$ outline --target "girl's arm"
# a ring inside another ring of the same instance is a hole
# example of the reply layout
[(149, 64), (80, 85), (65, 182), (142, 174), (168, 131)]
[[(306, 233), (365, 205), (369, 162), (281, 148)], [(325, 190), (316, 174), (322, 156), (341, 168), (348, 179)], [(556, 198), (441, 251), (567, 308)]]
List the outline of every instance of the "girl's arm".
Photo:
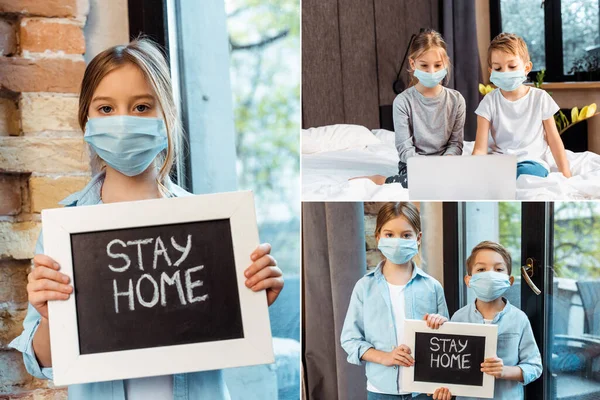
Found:
[(406, 163), (407, 159), (416, 155), (417, 155), (414, 145), (414, 140), (413, 135), (410, 130), (410, 119), (407, 107), (406, 100), (400, 97), (397, 97), (393, 104), (393, 116), (395, 136), (395, 142), (400, 161)]
[(488, 141), (490, 126), (490, 121), (483, 117), (479, 115), (477, 117), (477, 125), (476, 138), (474, 147), (472, 155), (486, 155), (488, 151)]
[(44, 368), (48, 368), (52, 366), (50, 345), (49, 328), (49, 324), (48, 319), (42, 317), (37, 329), (34, 335), (32, 344), (34, 352), (39, 364)]
[(352, 294), (343, 326), (340, 339), (342, 347), (348, 355), (347, 359), (350, 364), (361, 365), (362, 357), (370, 349), (375, 347), (372, 344), (365, 340), (363, 308), (361, 281), (359, 281), (354, 288)]
[(463, 151), (464, 133), (465, 115), (465, 111), (466, 107), (464, 98), (460, 96), (456, 114), (455, 117), (453, 129), (447, 145), (447, 147), (443, 154), (444, 155), (462, 155)]
[(566, 155), (564, 145), (556, 127), (556, 124), (553, 117), (543, 120), (543, 125), (546, 133), (546, 137), (553, 156), (557, 164), (559, 170), (565, 177), (570, 178), (571, 174), (569, 162)]

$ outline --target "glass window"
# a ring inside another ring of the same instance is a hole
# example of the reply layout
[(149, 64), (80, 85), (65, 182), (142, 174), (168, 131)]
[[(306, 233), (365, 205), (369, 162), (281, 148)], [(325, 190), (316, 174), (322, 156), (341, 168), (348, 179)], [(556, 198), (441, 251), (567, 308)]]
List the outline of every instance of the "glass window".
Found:
[(592, 202), (556, 202), (554, 221), (554, 273), (551, 302), (553, 310), (549, 313), (550, 335), (552, 353), (550, 366), (552, 399), (585, 399), (600, 398), (600, 234), (600, 203)]
[(299, 185), (300, 73), (299, 22), (299, 2), (295, 0), (225, 0), (230, 47), (232, 91), (236, 140), (238, 189), (254, 190), (256, 198), (257, 215), (261, 240), (270, 242), (273, 246), (273, 253), (286, 277), (299, 274), (299, 261), (300, 247), (299, 220), (300, 208)]
[[(472, 249), (479, 243), (483, 241), (494, 241), (500, 243), (510, 252), (512, 259), (512, 268), (511, 275), (515, 278), (513, 286), (506, 292), (505, 296), (515, 307), (520, 308), (521, 302), (520, 290), (521, 282), (520, 270), (521, 264), (521, 202), (466, 202), (465, 207), (465, 232), (466, 236), (465, 253), (465, 260), (470, 254)], [(467, 302), (475, 301), (475, 296), (472, 290), (467, 288)], [(466, 261), (462, 267), (463, 277), (467, 272)]]
[(598, 0), (561, 0), (561, 6), (563, 49), (563, 63), (565, 75), (574, 73), (599, 69), (598, 60), (600, 49), (600, 20), (599, 22), (600, 9)]
[(545, 51), (545, 32), (544, 11), (541, 0), (501, 0), (501, 28), (503, 32), (508, 32), (516, 34), (522, 37), (527, 44), (533, 66), (533, 70), (537, 71), (546, 68)]

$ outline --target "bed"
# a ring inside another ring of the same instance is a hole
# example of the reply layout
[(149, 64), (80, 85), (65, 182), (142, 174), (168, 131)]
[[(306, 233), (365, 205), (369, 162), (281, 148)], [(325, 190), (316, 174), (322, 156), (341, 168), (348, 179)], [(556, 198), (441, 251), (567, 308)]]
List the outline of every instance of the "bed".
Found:
[[(367, 179), (348, 180), (354, 177), (379, 174), (389, 176), (397, 173), (398, 156), (394, 144), (394, 133), (386, 130), (369, 130), (363, 126), (342, 124), (302, 130), (302, 162), (301, 166), (302, 192), (302, 201), (357, 201), (361, 200), (384, 201), (408, 200), (408, 191), (398, 183), (388, 184), (379, 186)], [(590, 152), (576, 153), (567, 151), (573, 177), (567, 179), (557, 170), (556, 165), (551, 165), (551, 174), (546, 178), (524, 175), (517, 180), (517, 191), (516, 196), (518, 200), (584, 200), (600, 198), (600, 155)], [(475, 142), (465, 142), (463, 156), (470, 156)]]

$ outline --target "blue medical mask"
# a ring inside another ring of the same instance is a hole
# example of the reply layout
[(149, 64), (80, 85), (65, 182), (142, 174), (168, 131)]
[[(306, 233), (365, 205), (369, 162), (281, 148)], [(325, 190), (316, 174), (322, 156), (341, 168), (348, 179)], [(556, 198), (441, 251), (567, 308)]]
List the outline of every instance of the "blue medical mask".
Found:
[(516, 90), (520, 86), (525, 82), (527, 78), (525, 74), (524, 70), (513, 71), (505, 72), (494, 71), (493, 70), (491, 74), (490, 81), (495, 85), (501, 89), (508, 92)]
[(139, 117), (124, 115), (93, 118), (89, 119), (86, 125), (84, 139), (107, 165), (128, 176), (138, 175), (146, 170), (160, 152), (167, 147), (168, 140), (164, 120), (160, 118)]
[(509, 276), (505, 273), (501, 273), (493, 271), (484, 272), (473, 274), (468, 285), (474, 292), (477, 298), (485, 302), (490, 302), (502, 296), (511, 285), (510, 283)]
[(378, 248), (386, 258), (395, 264), (405, 264), (415, 256), (418, 252), (418, 245), (417, 241), (412, 239), (392, 238), (381, 238), (378, 243)]
[(424, 87), (432, 88), (439, 84), (447, 75), (447, 69), (445, 68), (433, 73), (429, 73), (415, 68), (414, 75)]

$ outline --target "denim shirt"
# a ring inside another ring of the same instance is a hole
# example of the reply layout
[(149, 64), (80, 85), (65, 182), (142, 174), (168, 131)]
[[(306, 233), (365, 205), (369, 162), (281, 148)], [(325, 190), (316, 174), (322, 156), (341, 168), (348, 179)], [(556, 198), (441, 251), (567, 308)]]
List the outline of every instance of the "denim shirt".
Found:
[[(206, 371), (173, 375), (173, 400), (194, 400), (198, 399), (207, 400), (229, 400), (230, 398), (221, 370)], [(30, 374), (40, 379), (53, 379), (52, 368), (44, 368), (38, 362), (33, 349), (33, 338), (41, 320), (41, 316), (36, 309), (29, 304), (27, 314), (23, 323), (24, 329), (22, 333), (11, 342), (9, 346), (23, 353), (25, 367)], [(72, 385), (68, 387), (68, 398), (75, 400), (126, 400), (125, 389), (125, 381), (121, 380)], [(83, 190), (71, 195), (59, 203), (66, 206), (81, 206), (101, 204), (101, 190), (105, 175), (103, 171), (94, 177)], [(171, 184), (169, 189), (175, 197), (187, 196), (191, 194), (176, 185)], [(41, 232), (36, 245), (35, 254), (44, 254), (43, 243)]]
[[(501, 379), (495, 379), (494, 399), (505, 400), (515, 400), (524, 398), (523, 386), (539, 378), (542, 373), (542, 365), (540, 353), (535, 340), (529, 320), (525, 313), (511, 304), (507, 299), (503, 298), (506, 304), (503, 310), (494, 317), (492, 324), (498, 325), (498, 333), (497, 356), (502, 359), (505, 366), (517, 366), (522, 369), (524, 382)], [(458, 310), (453, 316), (451, 322), (479, 323), (484, 324), (483, 315), (476, 309), (475, 300), (466, 306)], [(458, 399), (475, 399), (470, 397), (458, 397)]]
[[(360, 365), (364, 362), (360, 359), (369, 348), (387, 352), (400, 345), (397, 341), (396, 329), (389, 291), (386, 280), (382, 273), (383, 260), (375, 269), (367, 274), (356, 283), (351, 298), (341, 334), (341, 345), (348, 355), (347, 360), (353, 364)], [(405, 314), (407, 319), (422, 319), (426, 313), (438, 313), (448, 318), (448, 311), (442, 286), (438, 281), (424, 272), (413, 263), (413, 273), (405, 288)], [(366, 374), (369, 381), (377, 388), (387, 393), (399, 393), (398, 381), (400, 370), (397, 366), (389, 367), (374, 362), (366, 362)]]

